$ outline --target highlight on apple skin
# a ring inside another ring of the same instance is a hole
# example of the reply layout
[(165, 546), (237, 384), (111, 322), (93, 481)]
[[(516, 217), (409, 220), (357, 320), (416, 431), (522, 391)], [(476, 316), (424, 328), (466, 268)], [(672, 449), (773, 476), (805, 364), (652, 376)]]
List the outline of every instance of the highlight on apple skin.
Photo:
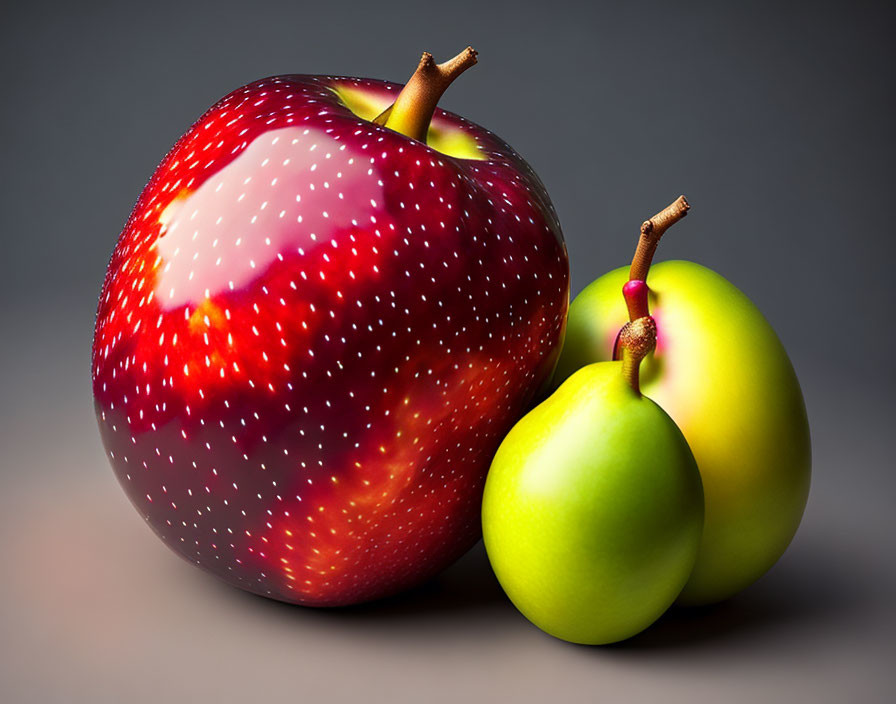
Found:
[[(692, 450), (702, 477), (706, 506), (704, 531), (696, 564), (678, 603), (696, 605), (722, 601), (750, 585), (774, 565), (791, 541), (799, 525), (808, 498), (811, 458), (809, 430), (803, 398), (794, 369), (775, 331), (749, 298), (718, 274), (698, 264), (685, 261), (668, 261), (651, 266), (648, 259), (649, 308), (657, 326), (656, 350), (642, 363), (641, 382), (644, 394), (662, 407), (678, 425)], [(566, 338), (554, 382), (558, 384), (585, 365), (612, 359), (617, 332), (628, 318), (626, 301), (620, 293), (632, 275), (628, 266), (606, 273), (583, 290), (571, 303)]]
[(111, 256), (99, 301), (92, 354), (93, 392), (101, 436), (116, 475), (135, 508), (165, 543), (183, 558), (240, 588), (284, 601), (321, 606), (345, 605), (382, 597), (423, 582), (458, 558), (479, 539), (481, 495), (489, 462), (502, 438), (549, 380), (558, 355), (568, 306), (568, 259), (557, 217), (541, 180), (512, 148), (486, 129), (435, 106), (448, 84), (477, 59), (471, 48), (441, 65), (426, 54), (405, 88), (382, 80), (289, 74), (256, 81), (227, 95), (200, 118), (164, 158), (140, 196)]

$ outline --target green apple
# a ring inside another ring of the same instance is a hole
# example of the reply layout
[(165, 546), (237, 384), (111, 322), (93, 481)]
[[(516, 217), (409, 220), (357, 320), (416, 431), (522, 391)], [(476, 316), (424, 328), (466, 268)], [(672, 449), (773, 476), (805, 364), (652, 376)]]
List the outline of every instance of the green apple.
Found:
[(699, 473), (691, 451), (677, 426), (658, 405), (637, 391), (637, 360), (591, 364), (573, 374), (556, 392), (521, 419), (502, 442), (487, 476), (483, 502), (483, 530), (485, 547), (496, 576), (512, 602), (531, 622), (555, 637), (581, 644), (604, 644), (628, 638), (650, 625), (673, 603), (691, 573), (698, 550), (703, 519), (703, 499)]
[[(696, 565), (678, 601), (687, 605), (721, 601), (748, 586), (768, 570), (784, 552), (798, 528), (808, 495), (810, 476), (810, 440), (804, 402), (791, 362), (773, 329), (753, 303), (726, 279), (701, 265), (685, 261), (668, 261), (649, 268), (649, 308), (658, 328), (655, 352), (642, 363), (641, 383), (644, 394), (661, 406), (681, 429), (698, 463), (705, 495), (705, 526)], [(555, 377), (557, 384), (583, 366), (612, 358), (616, 334), (628, 319), (626, 303), (621, 292), (630, 275), (627, 266), (608, 273), (589, 285), (571, 304), (565, 343)]]

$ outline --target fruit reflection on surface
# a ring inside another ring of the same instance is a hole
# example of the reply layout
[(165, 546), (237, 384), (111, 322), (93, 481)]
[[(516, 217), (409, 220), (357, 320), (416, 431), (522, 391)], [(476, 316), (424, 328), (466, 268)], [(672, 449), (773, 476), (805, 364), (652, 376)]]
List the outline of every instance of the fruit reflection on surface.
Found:
[[(244, 589), (287, 601), (316, 605), (348, 604), (384, 596), (421, 582), (463, 554), (480, 537), (479, 506), (487, 466), (500, 440), (546, 382), (556, 361), (568, 303), (568, 264), (560, 228), (548, 195), (530, 167), (500, 138), (462, 118), (435, 108), (435, 102), (453, 78), (476, 61), (470, 49), (439, 67), (426, 55), (411, 83), (431, 86), (417, 102), (389, 111), (401, 86), (367, 79), (293, 75), (265, 79), (237, 89), (204, 114), (166, 156), (137, 202), (113, 253), (99, 302), (93, 352), (93, 388), (101, 434), (114, 470), (133, 504), (167, 545), (190, 561)], [(422, 130), (415, 139), (400, 132), (404, 124)]]
[(489, 559), (502, 586), (517, 608), (532, 622), (555, 637), (582, 644), (605, 644), (631, 637), (653, 623), (674, 601), (690, 574), (696, 558), (703, 520), (703, 501), (700, 478), (692, 453), (677, 426), (657, 404), (639, 393), (638, 366), (655, 344), (656, 326), (648, 315), (628, 323), (618, 337), (623, 360), (587, 365), (568, 378), (554, 394), (524, 417), (504, 439), (488, 473), (483, 505), (483, 532)]
[(642, 392), (659, 404), (677, 422), (694, 454), (703, 480), (706, 505), (705, 526), (697, 564), (679, 599), (683, 604), (703, 604), (721, 601), (751, 584), (772, 566), (788, 546), (800, 522), (808, 495), (810, 472), (809, 430), (801, 390), (788, 356), (770, 324), (744, 294), (718, 274), (690, 261), (668, 261), (651, 266), (651, 258), (662, 233), (646, 232), (632, 266), (612, 271), (593, 282), (572, 302), (566, 340), (555, 378), (557, 384), (585, 365), (612, 358), (616, 335), (630, 313), (619, 292), (629, 279), (647, 280), (649, 307), (657, 325), (657, 348), (641, 367)]

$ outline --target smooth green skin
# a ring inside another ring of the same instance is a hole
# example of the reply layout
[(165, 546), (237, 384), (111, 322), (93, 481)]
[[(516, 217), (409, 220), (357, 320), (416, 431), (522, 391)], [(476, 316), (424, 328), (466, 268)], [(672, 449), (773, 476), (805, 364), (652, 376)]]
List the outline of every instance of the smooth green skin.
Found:
[[(678, 601), (693, 606), (721, 601), (744, 589), (767, 571), (785, 551), (798, 527), (808, 496), (811, 464), (809, 430), (802, 394), (789, 358), (773, 329), (749, 299), (723, 277), (700, 265), (682, 260), (652, 265), (648, 279), (651, 312), (658, 325), (657, 351), (641, 363), (642, 392), (660, 405), (677, 423), (694, 453), (703, 481), (706, 503), (705, 526), (697, 564)], [(556, 384), (583, 365), (611, 358), (614, 339), (628, 316), (621, 290), (628, 277), (628, 267), (610, 272), (589, 285), (571, 304), (566, 338), (555, 377)]]
[(620, 361), (590, 365), (573, 375), (557, 391), (518, 422), (503, 441), (493, 461), (486, 481), (483, 503), (483, 539), (494, 572), (511, 601), (534, 624), (555, 637), (580, 644), (605, 644), (631, 637), (653, 623), (676, 598), (692, 570), (697, 553), (703, 521), (703, 498), (698, 469), (686, 442), (672, 420), (655, 403), (633, 391), (624, 380)]

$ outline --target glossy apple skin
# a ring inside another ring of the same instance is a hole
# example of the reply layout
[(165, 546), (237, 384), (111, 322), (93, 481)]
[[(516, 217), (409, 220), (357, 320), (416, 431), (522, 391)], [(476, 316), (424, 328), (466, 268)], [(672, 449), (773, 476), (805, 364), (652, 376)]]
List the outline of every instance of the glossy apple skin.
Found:
[(495, 135), (451, 113), (436, 111), (429, 137), (450, 155), (367, 121), (392, 102), (400, 87), (375, 80), (293, 75), (260, 80), (228, 95), (203, 115), (165, 157), (141, 195), (112, 254), (99, 302), (92, 355), (93, 389), (101, 436), (116, 475), (134, 506), (165, 543), (185, 559), (243, 589), (284, 601), (325, 606), (350, 604), (389, 595), (425, 580), (458, 558), (480, 537), (480, 498), (488, 464), (501, 439), (549, 379), (558, 355), (568, 303), (568, 264), (559, 224), (543, 185), (522, 159)]
[[(684, 261), (669, 261), (653, 265), (649, 272), (650, 310), (658, 325), (657, 351), (642, 362), (642, 391), (674, 418), (691, 447), (702, 476), (706, 502), (705, 527), (697, 564), (678, 601), (693, 605), (722, 601), (750, 585), (769, 569), (784, 552), (796, 532), (808, 498), (811, 457), (809, 430), (802, 394), (790, 360), (772, 327), (748, 298), (720, 275), (698, 264)], [(621, 290), (628, 278), (628, 268), (620, 268), (599, 278), (579, 294), (570, 307), (568, 331), (556, 377), (558, 382), (583, 365), (611, 358), (615, 336), (628, 317)]]
[(689, 447), (675, 424), (657, 404), (633, 391), (624, 380), (620, 361), (584, 366), (517, 424), (503, 441), (489, 471), (483, 501), (484, 541), (492, 567), (509, 598), (530, 621), (553, 636), (580, 644), (605, 644), (629, 638), (653, 623), (675, 600), (692, 571), (700, 540), (704, 507), (699, 473)]

